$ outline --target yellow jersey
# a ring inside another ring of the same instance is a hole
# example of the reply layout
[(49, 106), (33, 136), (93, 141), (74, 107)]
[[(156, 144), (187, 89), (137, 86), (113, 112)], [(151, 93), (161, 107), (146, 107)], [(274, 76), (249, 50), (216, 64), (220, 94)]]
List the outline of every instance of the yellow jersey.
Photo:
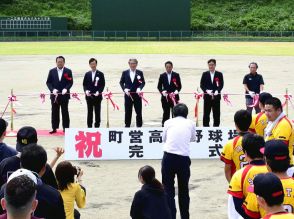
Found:
[[(264, 209), (259, 207), (256, 196), (253, 192), (249, 192), (244, 202), (242, 207), (247, 215), (251, 217), (252, 218), (258, 218), (265, 217), (266, 213)], [(283, 184), (284, 196), (284, 200), (283, 205), (285, 210), (290, 213), (294, 213), (294, 179), (290, 177), (288, 178), (281, 178), (282, 186)]]
[(266, 136), (265, 141), (274, 140), (272, 139), (278, 140), (282, 140), (287, 144), (289, 148), (290, 163), (292, 166), (293, 162), (293, 149), (294, 135), (293, 128), (291, 123), (286, 116), (285, 116), (280, 119), (272, 130), (270, 135), (268, 136)]
[(231, 175), (232, 175), (238, 170), (246, 166), (249, 163), (245, 160), (245, 156), (242, 147), (242, 136), (236, 136), (236, 137), (231, 140), (230, 140), (225, 144), (221, 153), (220, 159), (226, 164), (230, 164), (231, 166)]
[(279, 212), (281, 213), (270, 214), (265, 216), (263, 219), (294, 219), (294, 215), (290, 213), (284, 212)]
[(252, 116), (252, 121), (250, 126), (249, 129), (250, 132), (255, 133), (263, 137), (264, 137), (264, 129), (266, 128), (267, 124), (267, 118), (264, 112), (261, 112)]
[(265, 173), (268, 172), (267, 168), (263, 160), (255, 160), (250, 162), (247, 166), (237, 171), (236, 171), (231, 180), (229, 185), (228, 194), (230, 194), (234, 197), (239, 198), (246, 198), (248, 193), (248, 187), (253, 185), (253, 180), (256, 175), (261, 173)]
[(72, 183), (70, 184), (69, 184), (67, 189), (60, 191), (63, 201), (66, 215), (66, 219), (74, 219), (74, 203), (76, 203), (79, 209), (80, 208), (84, 208), (86, 204), (86, 194), (83, 188), (77, 183)]

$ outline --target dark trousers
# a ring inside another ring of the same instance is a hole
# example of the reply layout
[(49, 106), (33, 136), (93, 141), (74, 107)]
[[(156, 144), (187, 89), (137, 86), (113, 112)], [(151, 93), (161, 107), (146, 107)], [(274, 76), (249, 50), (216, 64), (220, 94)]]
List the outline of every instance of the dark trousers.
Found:
[(101, 104), (102, 98), (101, 96), (95, 97), (97, 96), (89, 96), (91, 97), (86, 97), (87, 107), (87, 124), (88, 128), (92, 128), (93, 126), (93, 110), (95, 113), (95, 120), (94, 127), (96, 128), (100, 127), (101, 117)]
[(173, 118), (173, 111), (172, 113), (173, 107), (173, 103), (171, 99), (166, 100), (168, 99), (165, 97), (163, 98), (161, 98), (162, 107), (163, 111), (162, 123), (162, 127), (164, 126), (164, 122), (170, 118), (170, 114), (171, 114)]
[(143, 124), (142, 117), (142, 101), (138, 94), (131, 94), (133, 99), (133, 101), (129, 96), (125, 95), (125, 127), (130, 127), (131, 123), (132, 115), (132, 109), (134, 105), (134, 107), (136, 114), (136, 126), (138, 127), (142, 127), (142, 122)]
[(213, 116), (213, 125), (214, 127), (218, 127), (220, 124), (220, 99), (213, 98), (215, 99), (209, 98), (205, 98), (204, 101), (204, 107), (203, 122), (203, 126), (205, 127), (209, 127), (210, 120), (210, 116), (211, 110), (212, 108)]
[(172, 215), (172, 219), (176, 218), (175, 190), (175, 177), (177, 174), (178, 186), (178, 199), (181, 219), (189, 219), (189, 203), (190, 205), (189, 188), (190, 168), (191, 162), (190, 158), (186, 156), (182, 156), (165, 152), (162, 161), (162, 182), (164, 186), (164, 189), (167, 195), (168, 199), (168, 204)]
[(251, 113), (252, 113), (253, 109), (254, 108), (257, 115), (261, 110), (259, 107), (259, 104), (258, 104), (254, 107), (247, 107), (249, 106), (247, 105), (252, 105), (253, 103), (253, 99), (251, 98), (246, 98), (246, 103), (247, 111)]
[(74, 209), (74, 219), (80, 219), (81, 217), (81, 216), (78, 210), (76, 209)]
[(54, 99), (51, 99), (51, 111), (52, 111), (51, 115), (51, 119), (52, 129), (55, 130), (59, 128), (60, 116), (60, 107), (61, 109), (62, 119), (62, 123), (63, 129), (68, 128), (69, 128), (70, 122), (69, 114), (68, 109), (69, 100), (67, 99), (61, 99), (54, 102)]

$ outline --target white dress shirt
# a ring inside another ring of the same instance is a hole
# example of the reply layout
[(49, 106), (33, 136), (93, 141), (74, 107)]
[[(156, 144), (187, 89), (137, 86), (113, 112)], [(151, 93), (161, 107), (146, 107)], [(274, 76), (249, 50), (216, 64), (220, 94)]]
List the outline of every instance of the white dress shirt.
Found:
[(172, 72), (168, 73), (166, 72), (168, 78), (168, 82), (170, 85), (171, 80), (171, 76)]
[(163, 142), (165, 142), (163, 148), (164, 151), (170, 153), (185, 156), (189, 156), (190, 154), (190, 148), (189, 143), (195, 141), (196, 137), (196, 131), (195, 124), (190, 120), (179, 116), (168, 120), (164, 123), (163, 134)]
[(60, 82), (61, 80), (64, 68), (61, 69), (57, 68), (58, 76)]
[(212, 83), (213, 83), (214, 79), (215, 71), (214, 72), (210, 72), (210, 75)]
[(94, 72), (92, 72), (92, 81), (93, 83), (95, 78), (96, 72), (96, 71)]
[(135, 77), (136, 74), (136, 71), (132, 71), (130, 68), (129, 72), (130, 70), (130, 77), (133, 84)]

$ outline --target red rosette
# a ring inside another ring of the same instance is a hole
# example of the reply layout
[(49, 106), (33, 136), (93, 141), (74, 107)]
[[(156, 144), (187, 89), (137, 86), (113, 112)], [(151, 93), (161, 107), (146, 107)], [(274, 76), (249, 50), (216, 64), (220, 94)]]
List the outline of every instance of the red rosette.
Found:
[(177, 88), (178, 86), (176, 78), (173, 78), (172, 81)]
[(69, 77), (67, 73), (64, 73), (64, 76), (66, 80), (71, 81), (72, 79), (73, 78)]
[(219, 78), (215, 78), (214, 80), (216, 83), (217, 87), (219, 87)]

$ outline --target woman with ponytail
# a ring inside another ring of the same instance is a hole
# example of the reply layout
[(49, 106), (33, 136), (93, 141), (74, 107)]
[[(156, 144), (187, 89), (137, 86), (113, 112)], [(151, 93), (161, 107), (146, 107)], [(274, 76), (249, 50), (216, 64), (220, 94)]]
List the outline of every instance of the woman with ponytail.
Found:
[(135, 194), (132, 204), (131, 208), (130, 215), (133, 219), (171, 219), (171, 214), (168, 205), (166, 196), (164, 192), (163, 186), (155, 177), (155, 171), (153, 167), (147, 165), (140, 168), (138, 173), (138, 177), (139, 181), (143, 184), (142, 188)]

